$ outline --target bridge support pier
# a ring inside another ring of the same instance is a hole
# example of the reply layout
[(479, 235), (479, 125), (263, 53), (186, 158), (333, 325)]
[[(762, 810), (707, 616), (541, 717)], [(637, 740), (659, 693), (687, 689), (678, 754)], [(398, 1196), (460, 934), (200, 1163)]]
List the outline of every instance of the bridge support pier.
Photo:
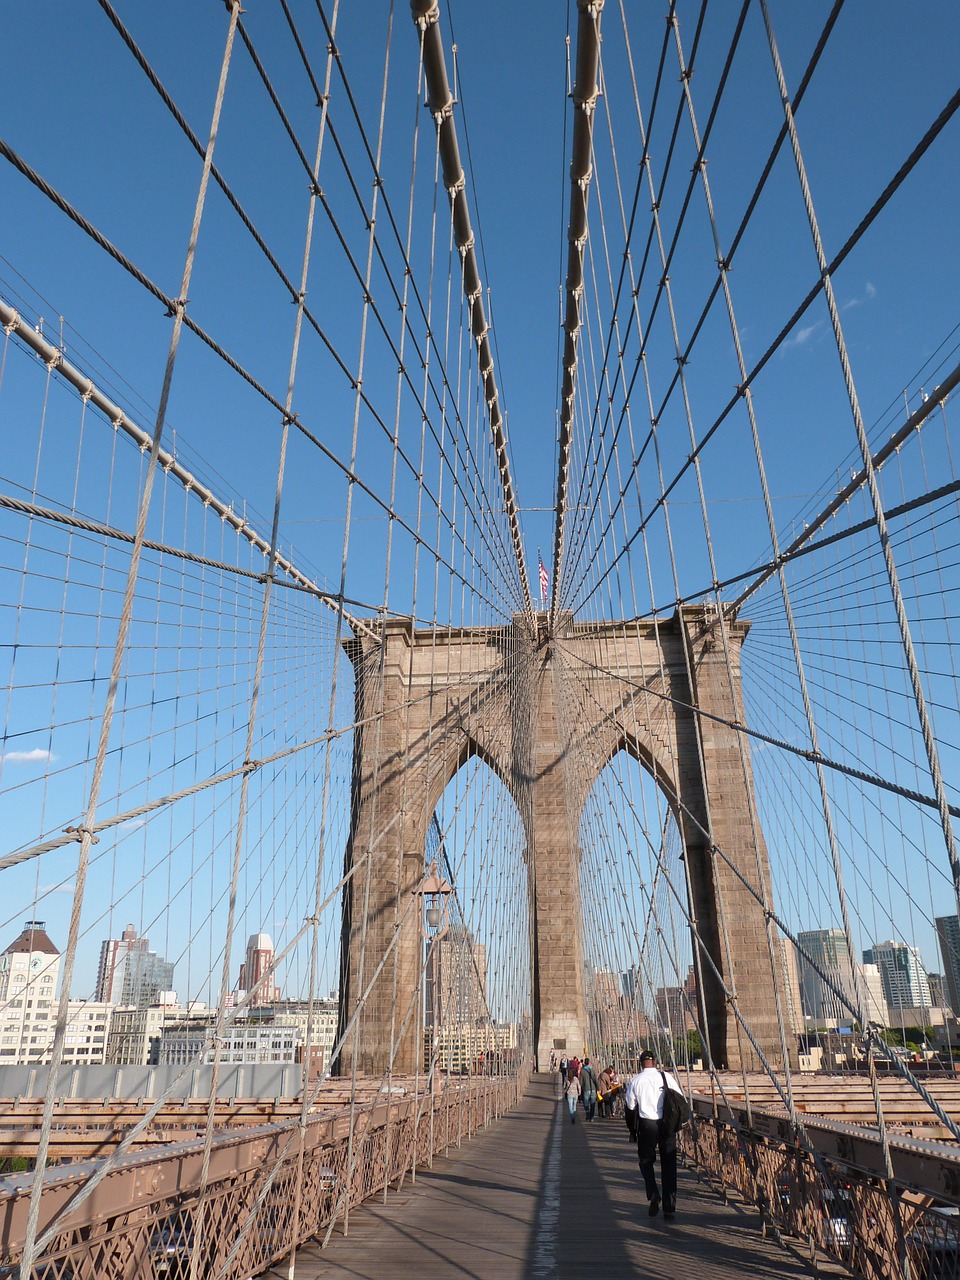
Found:
[(579, 846), (577, 837), (579, 814), (570, 812), (569, 780), (565, 768), (566, 737), (558, 712), (557, 674), (548, 658), (541, 663), (530, 709), (534, 730), (532, 735), (531, 828), (529, 835), (534, 867), (534, 1028), (537, 1058), (541, 1066), (549, 1062), (550, 1052), (583, 1055), (586, 1044), (587, 1022), (585, 1007)]
[(357, 1016), (341, 1055), (341, 1070), (412, 1072), (423, 1060), (423, 946), (416, 889), (423, 875), (426, 834), (437, 802), (456, 771), (474, 753), (493, 767), (516, 800), (526, 829), (531, 891), (533, 1044), (542, 1064), (553, 1049), (579, 1054), (588, 1049), (580, 881), (579, 831), (584, 804), (600, 770), (621, 749), (634, 755), (653, 773), (681, 829), (700, 984), (701, 1021), (715, 1066), (753, 1069), (762, 1065), (742, 1021), (771, 1065), (782, 1066), (784, 1054), (776, 1008), (787, 1008), (776, 937), (772, 963), (764, 907), (772, 905), (767, 851), (756, 816), (749, 751), (737, 726), (743, 723), (739, 656), (750, 624), (720, 618), (712, 608), (696, 605), (665, 621), (648, 619), (591, 624), (563, 620), (549, 638), (542, 615), (537, 637), (523, 617), (507, 627), (417, 632), (407, 620), (387, 620), (380, 634), (346, 642), (356, 675), (356, 737), (351, 822), (345, 870), (353, 873), (344, 893), (341, 980), (341, 1031)]

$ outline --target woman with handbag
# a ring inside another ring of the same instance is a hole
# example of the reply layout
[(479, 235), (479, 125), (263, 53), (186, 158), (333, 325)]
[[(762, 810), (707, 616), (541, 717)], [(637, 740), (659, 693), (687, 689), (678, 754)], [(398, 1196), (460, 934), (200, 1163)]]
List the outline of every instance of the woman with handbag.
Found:
[(575, 1125), (577, 1107), (581, 1094), (581, 1085), (579, 1077), (571, 1073), (569, 1074), (564, 1087), (564, 1091), (567, 1101), (570, 1115), (571, 1123)]

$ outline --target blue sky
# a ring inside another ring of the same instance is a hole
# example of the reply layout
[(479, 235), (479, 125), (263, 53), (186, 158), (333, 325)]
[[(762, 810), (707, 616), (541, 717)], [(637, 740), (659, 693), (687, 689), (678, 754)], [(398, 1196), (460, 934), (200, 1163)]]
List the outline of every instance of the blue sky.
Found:
[[(483, 5), (453, 6), (452, 15), (486, 277), (491, 293), (499, 369), (521, 505), (551, 508), (555, 478), (547, 461), (555, 436), (559, 294), (564, 268), (566, 15), (560, 4), (527, 4), (506, 18)], [(40, 12), (25, 4), (7, 10), (2, 72), (12, 100), (2, 136), (167, 291), (176, 292), (198, 164), (96, 4), (85, 2)], [(846, 4), (798, 120), (828, 253), (841, 244), (952, 93), (958, 38), (956, 15), (946, 3), (925, 6), (922, 21), (899, 4)], [(956, 130), (948, 130), (836, 279), (868, 423), (876, 423), (955, 322)], [(167, 331), (162, 311), (8, 166), (3, 166), (4, 256), (150, 403), (154, 402)], [(852, 445), (823, 308), (815, 303), (756, 390), (773, 482), (785, 519), (843, 463)], [(198, 319), (264, 378), (283, 369), (290, 339), (271, 283), (237, 227), (211, 199), (210, 230), (201, 241), (195, 290)], [(791, 166), (784, 154), (731, 277), (748, 357), (759, 355), (817, 276)], [(217, 156), (219, 164), (292, 272), (303, 232), (302, 184), (239, 49)], [(757, 7), (753, 7), (716, 128), (709, 170), (721, 231), (731, 236), (780, 119)], [(197, 132), (205, 133), (224, 32), (224, 16), (218, 4), (167, 7), (162, 20), (132, 3), (118, 9)], [(209, 422), (203, 437), (190, 425), (225, 392), (215, 368), (186, 352), (170, 418), (251, 502), (258, 487)], [(386, 150), (394, 203), (402, 207), (408, 174), (416, 38), (403, 4), (396, 13), (391, 86), (396, 151)], [(358, 21), (347, 7), (339, 36), (343, 60), (371, 128), (375, 129), (385, 13)], [(618, 134), (624, 189), (633, 190), (635, 147), (616, 5), (604, 12), (607, 100)], [(772, 6), (788, 82), (796, 85), (828, 10), (826, 3)], [(720, 396), (734, 384), (729, 345), (719, 332), (690, 370), (704, 430)], [(736, 13), (731, 5), (709, 10), (693, 87), (705, 117)], [(631, 34), (647, 112), (663, 25), (662, 5), (643, 5), (631, 14)], [(699, 225), (689, 259), (673, 273), (680, 318), (696, 314), (710, 279)], [(257, 4), (244, 19), (277, 73), (290, 53), (271, 5)], [(709, 494), (725, 529), (721, 500), (741, 491), (740, 467), (708, 455)], [(528, 552), (551, 544), (551, 512), (530, 511), (523, 516)], [(285, 98), (294, 119), (307, 106), (303, 85), (291, 75)], [(610, 171), (597, 162), (606, 208), (614, 203)], [(681, 32), (689, 48), (696, 13), (681, 11)], [(256, 431), (253, 407), (241, 402), (249, 434)], [(737, 458), (733, 440), (720, 453)], [(345, 349), (355, 359), (355, 333)]]
[[(558, 363), (570, 117), (567, 86), (568, 5), (536, 0), (511, 9), (478, 3), (444, 7), (447, 49), (456, 37), (461, 139), (494, 326), (497, 363), (529, 566), (552, 553)], [(1, 136), (167, 293), (176, 295), (200, 164), (96, 2), (77, 0), (42, 9), (22, 2), (6, 6), (0, 71), (6, 102)], [(843, 243), (956, 89), (960, 31), (953, 4), (846, 3), (797, 119), (828, 258)], [(958, 127), (953, 120), (834, 280), (865, 420), (874, 442), (884, 439), (936, 380), (958, 319)], [(0, 166), (0, 292), (56, 336), (63, 315), (68, 354), (93, 372), (149, 429), (170, 334), (163, 309), (4, 160)], [(777, 520), (786, 541), (854, 466), (855, 439), (825, 309), (818, 299), (756, 380), (755, 403)], [(234, 499), (268, 532), (278, 449), (277, 413), (187, 334), (179, 356), (165, 438), (216, 491)], [(280, 400), (286, 385), (294, 308), (221, 195), (211, 192), (190, 293), (190, 314)], [(242, 48), (235, 50), (216, 161), (290, 277), (298, 278), (307, 202), (306, 177)], [(792, 163), (783, 151), (729, 273), (747, 364), (759, 358), (818, 276)], [(721, 240), (731, 239), (782, 119), (758, 6), (752, 5), (714, 128), (708, 170)], [(178, 0), (159, 9), (125, 2), (117, 10), (196, 132), (205, 138), (227, 23), (223, 5)], [(411, 261), (428, 296), (432, 125), (417, 101), (417, 38), (404, 3), (394, 17), (382, 174), (392, 210), (405, 226), (415, 122), (421, 129)], [(623, 254), (612, 160), (615, 154), (625, 201), (632, 198), (640, 149), (617, 5), (608, 0), (603, 19), (604, 94), (598, 110), (590, 241), (600, 293), (606, 288), (599, 209), (603, 207), (612, 263)], [(767, 559), (769, 543), (744, 416), (736, 410), (703, 454), (703, 476), (720, 577)], [(325, 582), (339, 579), (345, 493), (342, 477), (300, 439), (293, 440), (280, 537)], [(359, 291), (330, 222), (321, 219), (307, 298), (352, 369), (359, 358)], [(243, 17), (306, 150), (313, 146), (318, 112), (277, 4), (254, 0)], [(411, 544), (396, 533), (388, 605), (438, 619), (494, 622), (498, 567), (458, 603), (445, 576), (423, 572), (413, 601)], [(343, 458), (349, 454), (354, 390), (308, 334), (293, 403), (303, 422)], [(388, 7), (373, 3), (344, 6), (337, 44), (370, 140), (376, 137)], [(0, 389), (5, 486), (30, 491), (42, 422), (43, 378), (22, 361)], [(696, 436), (711, 426), (738, 380), (729, 328), (717, 303), (686, 370)], [(670, 280), (684, 342), (715, 276), (715, 254), (697, 189)], [(356, 496), (347, 592), (375, 606), (383, 601), (386, 522), (375, 502)], [(80, 509), (129, 528), (133, 509), (122, 485), (106, 485), (112, 466), (134, 476), (137, 458), (111, 463), (111, 444), (85, 437)], [(672, 496), (671, 519), (684, 594), (708, 590), (711, 580), (696, 489), (686, 479)], [(782, 2), (770, 5), (789, 87), (796, 87), (831, 6)], [(706, 121), (739, 6), (708, 6), (691, 87), (701, 127)], [(630, 5), (629, 30), (644, 120), (649, 117), (666, 6)], [(61, 398), (65, 446), (42, 451), (38, 493), (69, 506), (79, 422), (76, 402)], [(365, 261), (367, 233), (328, 137), (320, 185), (357, 262)], [(396, 361), (383, 339), (370, 338), (364, 382), (389, 429), (397, 393)], [(950, 466), (946, 435), (923, 462), (909, 452), (888, 486), (894, 501), (911, 496)], [(358, 468), (380, 495), (389, 489), (390, 455), (384, 431), (363, 415)], [(371, 193), (370, 172), (340, 86), (334, 85), (330, 112), (364, 200)], [(672, 49), (649, 147), (655, 180), (664, 171), (679, 75)], [(661, 521), (651, 524), (653, 600), (637, 570), (640, 609), (670, 606), (674, 593)], [(649, 332), (648, 364), (655, 403), (677, 368), (662, 305)], [(660, 212), (671, 235), (694, 151), (684, 120)], [(691, 449), (677, 393), (662, 417), (661, 446), (668, 476)], [(277, 669), (276, 733), (311, 732), (326, 710), (284, 718), (292, 694)], [(783, 635), (775, 605), (761, 607), (755, 629), (757, 668)], [(332, 640), (290, 608), (299, 656), (326, 653)], [(929, 687), (943, 703), (941, 737), (954, 739), (956, 686), (949, 669)], [(59, 716), (21, 690), (12, 711), (12, 731)], [(318, 75), (326, 41), (314, 7), (296, 9)], [(441, 505), (453, 524), (441, 544), (454, 560), (462, 503), (447, 473)], [(403, 391), (401, 437), (415, 455), (421, 421), (412, 390)], [(845, 684), (855, 658), (832, 656), (839, 695), (863, 711), (870, 701)], [(623, 588), (605, 584), (587, 606), (586, 617), (624, 608)], [(927, 791), (922, 758), (905, 767), (883, 757), (876, 765)], [(400, 468), (397, 505), (412, 521), (417, 489)], [(373, 290), (396, 335), (396, 306), (382, 271)], [(680, 5), (680, 37), (690, 53), (699, 10)], [(638, 306), (646, 325), (659, 269), (650, 266)], [(639, 382), (630, 402), (639, 439), (649, 420)], [(602, 349), (609, 307), (590, 317), (592, 350)], [(651, 220), (645, 195), (632, 251), (638, 262)], [(12, 798), (18, 841), (34, 829), (16, 792)], [(917, 598), (916, 616), (934, 646), (937, 616)], [(50, 785), (51, 822), (77, 808)], [(756, 697), (754, 714), (774, 720), (776, 698)], [(657, 492), (648, 462), (639, 471), (646, 500)], [(221, 710), (215, 733), (234, 743), (240, 720), (226, 728)], [(861, 744), (849, 736), (833, 746), (856, 757)], [(229, 679), (241, 707), (246, 673)], [(946, 910), (940, 883), (924, 900)], [(574, 485), (579, 483), (582, 434), (575, 448)], [(432, 295), (441, 307), (446, 260)], [(7, 750), (47, 750), (18, 738)], [(496, 476), (487, 473), (488, 495), (496, 506)], [(797, 883), (784, 894), (804, 908)], [(214, 537), (200, 520), (190, 536)]]

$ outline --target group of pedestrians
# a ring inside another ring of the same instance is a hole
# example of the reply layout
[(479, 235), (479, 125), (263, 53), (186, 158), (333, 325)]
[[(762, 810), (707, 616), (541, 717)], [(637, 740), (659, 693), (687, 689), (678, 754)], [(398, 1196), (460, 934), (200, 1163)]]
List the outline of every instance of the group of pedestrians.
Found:
[[(643, 1178), (650, 1217), (657, 1216), (662, 1206), (664, 1219), (672, 1219), (676, 1212), (677, 1182), (677, 1151), (676, 1132), (669, 1119), (664, 1120), (664, 1106), (669, 1091), (682, 1097), (682, 1090), (673, 1074), (659, 1069), (654, 1052), (647, 1050), (640, 1057), (639, 1070), (627, 1084), (625, 1095), (625, 1117), (631, 1138), (636, 1142), (639, 1167)], [(568, 1059), (565, 1055), (558, 1060), (561, 1085), (568, 1105), (571, 1123), (575, 1125), (578, 1103), (582, 1102), (587, 1121), (592, 1121), (599, 1096), (602, 1116), (612, 1114), (612, 1100), (622, 1085), (612, 1064), (597, 1076), (589, 1057)], [(656, 1162), (659, 1154), (661, 1185), (657, 1183)]]
[(615, 1069), (612, 1064), (598, 1075), (589, 1058), (585, 1056), (582, 1062), (576, 1056), (568, 1060), (564, 1055), (559, 1062), (561, 1087), (568, 1106), (571, 1122), (575, 1125), (578, 1103), (582, 1103), (586, 1121), (592, 1122), (599, 1111), (600, 1119), (613, 1113), (613, 1095), (622, 1087)]

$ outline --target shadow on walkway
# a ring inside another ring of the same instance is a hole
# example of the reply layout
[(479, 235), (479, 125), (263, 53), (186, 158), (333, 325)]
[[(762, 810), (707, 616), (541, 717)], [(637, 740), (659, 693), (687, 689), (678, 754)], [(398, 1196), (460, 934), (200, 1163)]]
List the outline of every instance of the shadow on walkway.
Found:
[[(773, 1241), (761, 1238), (757, 1213), (725, 1205), (693, 1176), (681, 1168), (677, 1219), (649, 1218), (635, 1152), (621, 1119), (585, 1122), (582, 1110), (572, 1126), (554, 1076), (535, 1076), (523, 1106), (459, 1149), (453, 1148), (384, 1204), (372, 1202), (351, 1214), (349, 1237), (334, 1235), (326, 1250), (308, 1246), (298, 1255), (295, 1280), (554, 1280), (748, 1280), (811, 1276), (811, 1271)], [(288, 1275), (285, 1262), (272, 1274)]]

